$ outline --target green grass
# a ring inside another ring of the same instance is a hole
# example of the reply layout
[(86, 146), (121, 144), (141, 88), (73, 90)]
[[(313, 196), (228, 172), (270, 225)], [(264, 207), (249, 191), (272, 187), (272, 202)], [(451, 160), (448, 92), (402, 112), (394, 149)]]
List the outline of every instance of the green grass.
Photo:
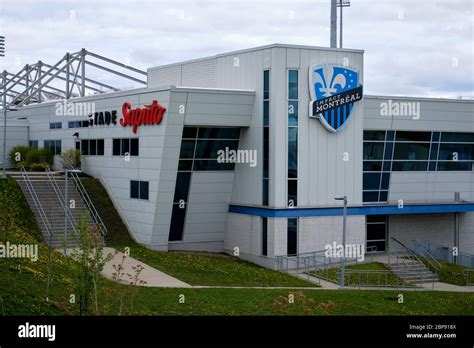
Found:
[[(98, 285), (99, 315), (184, 315), (375, 315), (474, 315), (474, 293), (459, 293), (418, 291), (359, 291), (353, 290), (341, 291), (319, 290), (227, 289), (220, 288), (196, 289), (139, 288), (123, 285), (101, 278)], [(51, 281), (50, 301), (46, 301), (47, 259), (49, 250), (45, 244), (39, 243), (39, 258), (36, 263), (26, 259), (0, 259), (0, 315), (51, 315), (78, 314), (78, 305), (69, 303), (70, 296), (73, 292), (73, 261), (52, 250)], [(7, 221), (13, 222), (8, 231), (8, 242), (19, 244), (38, 243), (37, 239), (15, 218)], [(0, 201), (0, 217), (11, 212), (5, 206), (13, 206), (17, 204), (9, 200), (5, 202)], [(27, 206), (14, 213), (18, 219), (29, 214)], [(295, 303), (290, 305), (286, 299), (291, 292), (295, 294)], [(6, 231), (0, 231), (0, 244), (5, 242)], [(398, 296), (402, 292), (404, 296), (404, 304), (398, 304)], [(180, 294), (185, 295), (185, 303), (179, 303)], [(9, 190), (19, 190), (18, 186), (11, 184)], [(124, 298), (123, 307), (120, 312), (120, 297)], [(133, 292), (133, 308), (130, 299)]]
[(141, 246), (132, 240), (122, 220), (115, 209), (111, 209), (113, 205), (106, 191), (99, 181), (93, 178), (82, 178), (83, 183), (101, 217), (108, 230), (106, 244), (121, 250), (125, 247), (130, 247), (130, 256), (188, 283), (194, 285), (233, 286), (274, 286), (317, 287), (317, 285), (276, 271), (270, 270), (225, 254), (219, 254), (188, 252), (164, 252), (154, 251)]
[(422, 260), (428, 268), (432, 271), (438, 273), (439, 281), (442, 282), (447, 283), (455, 285), (466, 286), (466, 278), (464, 274), (463, 275), (464, 270), (469, 269), (473, 269), (467, 267), (446, 262), (442, 261), (438, 261), (442, 267), (438, 270), (435, 270), (427, 261), (422, 258)]
[[(389, 272), (386, 278), (385, 274), (367, 273), (361, 273), (360, 282), (362, 286), (384, 286), (386, 282), (390, 286), (406, 286), (402, 280), (392, 273)], [(367, 263), (351, 265), (346, 265), (346, 270), (356, 270), (379, 271), (389, 271), (389, 270), (384, 264), (377, 262), (370, 262), (372, 263)], [(339, 284), (340, 280), (338, 272), (339, 272), (339, 268), (332, 268), (321, 274), (329, 281)], [(358, 286), (359, 282), (359, 274), (346, 273), (345, 278), (345, 286)], [(318, 274), (313, 274), (314, 276), (318, 276)], [(321, 276), (320, 272), (319, 276)]]
[(35, 237), (38, 241), (42, 241), (43, 237), (40, 229), (36, 221), (36, 219), (29, 207), (27, 202), (19, 186), (16, 181), (9, 177), (7, 180), (0, 179), (0, 210), (0, 229), (3, 234), (3, 238), (7, 238), (9, 230), (14, 226), (17, 226), (26, 230)]

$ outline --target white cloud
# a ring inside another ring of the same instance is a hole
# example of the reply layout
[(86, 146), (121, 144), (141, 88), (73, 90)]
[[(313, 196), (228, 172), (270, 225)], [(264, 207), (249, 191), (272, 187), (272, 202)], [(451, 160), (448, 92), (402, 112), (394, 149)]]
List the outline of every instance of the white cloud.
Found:
[[(0, 0), (0, 34), (7, 36), (7, 57), (0, 59), (1, 67), (13, 72), (27, 64), (40, 60), (54, 64), (66, 51), (74, 52), (84, 48), (122, 62), (127, 61), (132, 65), (145, 70), (153, 66), (276, 42), (329, 46), (329, 0), (311, 1), (270, 0), (224, 1), (197, 1), (193, 0), (161, 1), (61, 1)], [(374, 94), (416, 95), (455, 97), (459, 95), (473, 95), (474, 67), (473, 2), (466, 0), (419, 1), (401, 0), (397, 1), (353, 0), (350, 8), (344, 9), (344, 47), (365, 49), (365, 74), (364, 83), (366, 92)]]

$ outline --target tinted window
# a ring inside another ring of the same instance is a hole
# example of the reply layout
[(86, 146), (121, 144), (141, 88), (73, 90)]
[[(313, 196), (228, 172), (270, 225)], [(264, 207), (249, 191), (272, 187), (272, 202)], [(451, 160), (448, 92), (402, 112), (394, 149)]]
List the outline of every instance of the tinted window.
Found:
[(365, 142), (363, 145), (363, 159), (366, 160), (374, 160), (383, 159), (383, 157), (384, 143), (370, 143)]
[(137, 138), (132, 138), (130, 141), (131, 145), (130, 154), (132, 156), (139, 156), (139, 139)]
[(177, 175), (175, 190), (174, 201), (175, 203), (179, 203), (180, 200), (184, 200), (184, 202), (187, 202), (188, 196), (191, 177), (191, 172), (178, 172)]
[(288, 129), (288, 178), (296, 178), (297, 176), (297, 169), (298, 163), (297, 159), (298, 154), (297, 141), (298, 129), (293, 127), (289, 128)]
[(288, 219), (287, 238), (287, 254), (290, 255), (296, 255), (297, 253), (297, 219)]
[(131, 180), (130, 183), (130, 198), (134, 198), (138, 199), (139, 197), (139, 182), (137, 181)]
[(430, 147), (430, 143), (395, 143), (394, 158), (395, 160), (399, 159), (410, 160), (427, 160), (429, 152)]
[(441, 142), (474, 142), (474, 133), (442, 133), (441, 136)]
[(194, 156), (194, 152), (196, 140), (183, 140), (181, 143), (180, 158), (191, 158), (191, 160)]
[(97, 141), (95, 140), (89, 140), (89, 155), (96, 155), (97, 151), (96, 152), (97, 148)]
[(364, 173), (363, 176), (363, 189), (366, 190), (379, 190), (380, 184), (381, 174), (377, 173)]
[(428, 162), (424, 162), (406, 161), (394, 161), (392, 165), (392, 171), (426, 171)]
[(239, 139), (240, 133), (240, 128), (199, 128), (198, 138), (213, 139)]
[(396, 134), (396, 141), (425, 141), (430, 142), (431, 140), (431, 132), (415, 132), (401, 131), (397, 131)]
[(363, 139), (366, 140), (384, 141), (385, 139), (385, 131), (364, 131)]
[(98, 140), (97, 141), (97, 155), (104, 155), (104, 139), (100, 139)]
[(113, 139), (113, 156), (118, 156), (120, 155), (120, 151), (121, 141), (120, 139)]
[(121, 139), (121, 155), (124, 156), (128, 153), (129, 155), (130, 153), (130, 139)]
[(288, 99), (298, 99), (298, 71), (296, 70), (289, 70), (288, 75)]
[(148, 200), (149, 196), (149, 182), (145, 181), (140, 181), (139, 184), (139, 195), (140, 199), (147, 200)]
[(181, 241), (182, 239), (184, 228), (184, 224), (186, 212), (186, 206), (182, 208), (180, 208), (179, 204), (174, 204), (173, 207), (172, 215), (171, 220), (169, 237), (169, 241)]

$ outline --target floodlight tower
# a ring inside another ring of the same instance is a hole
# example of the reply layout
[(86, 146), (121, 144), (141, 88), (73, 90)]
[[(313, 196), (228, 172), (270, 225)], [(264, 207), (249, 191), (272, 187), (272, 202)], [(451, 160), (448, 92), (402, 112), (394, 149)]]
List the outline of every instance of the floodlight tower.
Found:
[(339, 18), (340, 24), (340, 31), (339, 48), (342, 48), (343, 44), (343, 8), (345, 7), (349, 7), (350, 5), (350, 1), (348, 0), (337, 0), (337, 4), (336, 6), (340, 8), (340, 20)]

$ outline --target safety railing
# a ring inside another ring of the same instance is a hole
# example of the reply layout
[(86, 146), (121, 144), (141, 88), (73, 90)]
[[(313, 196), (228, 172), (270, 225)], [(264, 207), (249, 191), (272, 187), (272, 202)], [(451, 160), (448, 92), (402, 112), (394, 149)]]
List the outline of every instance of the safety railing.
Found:
[[(67, 203), (64, 198), (62, 193), (49, 167), (46, 167), (45, 171), (49, 181), (57, 198), (59, 202), (61, 207), (66, 214), (66, 229), (68, 221), (71, 228), (75, 235), (75, 236), (79, 236), (77, 228), (76, 229), (77, 224), (75, 219)], [(67, 239), (65, 241), (67, 245)], [(65, 235), (64, 238), (67, 238)]]
[(417, 240), (417, 242), (430, 252), (433, 257), (441, 261), (458, 264), (467, 267), (474, 268), (474, 255), (463, 252), (458, 251), (457, 257), (451, 248), (439, 244), (434, 242), (423, 240)]
[(423, 259), (429, 266), (431, 270), (435, 270), (437, 272), (441, 269), (441, 265), (436, 259), (429, 250), (430, 249), (426, 248), (424, 244), (417, 240), (413, 240), (414, 248), (415, 253), (422, 257), (422, 261)]
[(101, 218), (88, 194), (79, 177), (77, 173), (73, 171), (69, 171), (75, 185), (79, 192), (89, 211), (90, 215), (98, 229), (103, 240), (107, 234), (107, 230)]
[(466, 280), (466, 286), (474, 286), (474, 269), (465, 269), (463, 272), (463, 274)]
[(33, 185), (31, 182), (27, 172), (24, 166), (21, 166), (21, 176), (24, 183), (36, 209), (40, 218), (41, 222), (43, 225), (48, 238), (48, 244), (51, 245), (51, 241), (53, 233), (50, 222), (49, 221), (41, 203), (37, 195)]
[[(395, 274), (388, 270), (365, 270), (345, 269), (344, 274), (344, 286), (350, 288), (376, 288), (380, 289), (385, 288), (394, 288), (398, 289), (402, 288), (425, 289), (422, 285), (426, 283), (420, 273), (415, 271), (402, 271)], [(341, 278), (341, 272), (339, 269), (336, 273), (337, 280)], [(432, 287), (433, 289), (435, 280), (433, 278), (432, 283)]]
[(423, 260), (420, 257), (416, 252), (397, 239), (392, 237), (391, 239), (395, 244), (391, 243), (390, 247), (389, 258), (389, 262), (390, 264), (394, 255), (396, 259), (396, 263), (403, 266), (407, 268), (413, 268), (412, 260), (416, 261), (420, 264), (424, 264)]

